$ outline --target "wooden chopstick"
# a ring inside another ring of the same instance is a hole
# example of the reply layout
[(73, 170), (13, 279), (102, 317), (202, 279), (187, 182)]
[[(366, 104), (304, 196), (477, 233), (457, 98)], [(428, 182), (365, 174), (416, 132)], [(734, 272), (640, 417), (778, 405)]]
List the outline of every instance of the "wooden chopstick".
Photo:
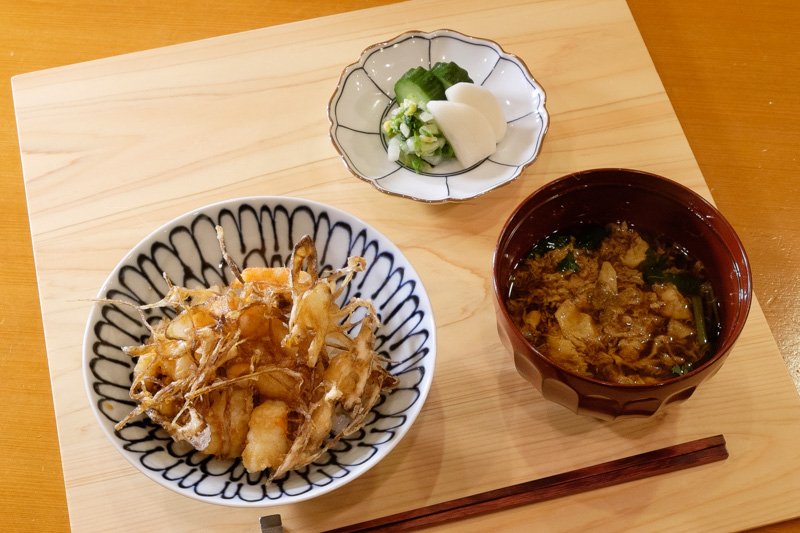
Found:
[(729, 456), (723, 435), (716, 435), (576, 470), (419, 508), (331, 530), (326, 533), (345, 533), (375, 531), (404, 531), (454, 520), (579, 493), (723, 460)]

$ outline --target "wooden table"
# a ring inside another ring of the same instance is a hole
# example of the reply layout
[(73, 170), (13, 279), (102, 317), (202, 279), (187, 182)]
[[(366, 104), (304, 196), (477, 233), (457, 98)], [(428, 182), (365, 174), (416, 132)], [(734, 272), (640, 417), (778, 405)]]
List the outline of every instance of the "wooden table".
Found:
[[(800, 50), (794, 34), (800, 14), (793, 1), (663, 1), (629, 0), (629, 5), (715, 201), (741, 235), (753, 265), (756, 294), (793, 379), (800, 385), (800, 267), (800, 203), (796, 200), (800, 130), (800, 93), (796, 58)], [(69, 529), (53, 412), (14, 121), (8, 81), (11, 75), (82, 61), (392, 2), (351, 0), (343, 2), (239, 2), (196, 5), (192, 2), (73, 2), (67, 5), (50, 1), (0, 5), (0, 70), (4, 95), (0, 109), (0, 164), (3, 171), (0, 193), (3, 215), (2, 268), (0, 279), (4, 296), (0, 315), (3, 349), (0, 359), (0, 481), (0, 529), (7, 531), (64, 531)], [(800, 526), (800, 521), (767, 527), (769, 531), (789, 531)]]

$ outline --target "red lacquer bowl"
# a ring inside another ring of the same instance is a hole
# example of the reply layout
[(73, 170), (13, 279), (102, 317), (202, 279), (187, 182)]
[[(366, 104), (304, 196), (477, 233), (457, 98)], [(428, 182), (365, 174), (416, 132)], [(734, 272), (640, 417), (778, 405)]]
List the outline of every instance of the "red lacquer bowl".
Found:
[[(650, 416), (672, 402), (688, 399), (699, 384), (714, 375), (722, 365), (742, 330), (749, 312), (752, 296), (752, 284), (749, 263), (742, 243), (731, 226), (715, 207), (690, 189), (669, 179), (645, 172), (625, 169), (593, 169), (574, 173), (550, 182), (525, 199), (510, 216), (499, 237), (494, 258), (493, 275), (498, 331), (502, 342), (513, 355), (517, 370), (547, 399), (562, 405), (577, 413), (608, 420), (620, 417)], [(721, 332), (713, 355), (689, 373), (651, 385), (621, 385), (581, 376), (560, 367), (527, 342), (511, 318), (505, 304), (512, 269), (529, 251), (533, 244), (555, 231), (584, 223), (606, 223), (615, 221), (629, 221), (646, 234), (663, 235), (685, 247), (690, 254), (703, 262), (720, 305)]]

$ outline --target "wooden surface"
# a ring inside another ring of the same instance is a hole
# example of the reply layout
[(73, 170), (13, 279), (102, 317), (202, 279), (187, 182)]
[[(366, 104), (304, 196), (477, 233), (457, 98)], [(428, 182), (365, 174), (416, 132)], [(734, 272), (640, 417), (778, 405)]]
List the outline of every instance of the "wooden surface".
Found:
[[(792, 37), (799, 15), (792, 2), (630, 2), (630, 6), (691, 147), (717, 203), (741, 234), (753, 262), (756, 292), (783, 355), (796, 378), (798, 306), (798, 202), (794, 199), (800, 108), (796, 77), (797, 40)], [(0, 322), (3, 337), (0, 436), (0, 508), (15, 510), (2, 513), (0, 530), (61, 531), (68, 528), (42, 332), (10, 96), (8, 75), (377, 4), (370, 2), (272, 4), (261, 2), (196, 6), (192, 3), (143, 2), (134, 6), (92, 2), (63, 4), (39, 2), (0, 6), (0, 35), (4, 94), (0, 124), (3, 173), (1, 198), (4, 218), (2, 286), (5, 294)], [(528, 22), (526, 29), (538, 35), (514, 34), (510, 28), (488, 33), (473, 21), (454, 28), (498, 39), (510, 52), (526, 51), (526, 60), (548, 90), (551, 113), (563, 122), (562, 132), (551, 131), (541, 165), (525, 175), (530, 186), (557, 173), (606, 161), (602, 131), (593, 128), (599, 120), (613, 120), (612, 134), (632, 133), (638, 120), (664, 122), (665, 108), (655, 100), (638, 107), (610, 105), (587, 118), (577, 101), (594, 96), (588, 72), (560, 72), (556, 60), (568, 66), (575, 51), (565, 46), (565, 32), (543, 20)], [(681, 423), (720, 422), (712, 404), (730, 387), (746, 392), (790, 403), (793, 397), (779, 376), (766, 382), (769, 372), (781, 371), (778, 356), (757, 305), (747, 332), (730, 363), (696, 398), (659, 423), (624, 424), (602, 434), (602, 441), (636, 433), (632, 448), (682, 432)], [(752, 493), (767, 498), (742, 522), (725, 515), (694, 523), (727, 530), (796, 515), (797, 470), (771, 462), (771, 468), (745, 480), (709, 468), (702, 477), (723, 484), (721, 505), (744, 509)], [(786, 452), (787, 439), (797, 436), (795, 407), (765, 410), (757, 422), (750, 411), (736, 416), (754, 422), (729, 436), (733, 460), (748, 468)], [(313, 169), (313, 180), (328, 178), (318, 194), (332, 194), (329, 203), (349, 205), (334, 183), (359, 194), (354, 211), (395, 203), (350, 180), (322, 140), (314, 145), (328, 151)], [(691, 181), (700, 176), (679, 135), (660, 140), (647, 138), (655, 148), (666, 142), (677, 158), (657, 157), (638, 144), (624, 162)], [(39, 266), (67, 259), (64, 269), (88, 260), (87, 274), (77, 276), (84, 291), (113, 265), (114, 250), (100, 250), (87, 259), (74, 256), (57, 246), (60, 238), (41, 238)], [(415, 438), (410, 434), (403, 457), (394, 457), (395, 465), (429, 440), (438, 415), (459, 415), (477, 399), (464, 397), (462, 406), (445, 405), (447, 381), (444, 362), (437, 371), (443, 389), (432, 396)], [(641, 511), (612, 505), (633, 494), (623, 489), (594, 494), (573, 502), (597, 513), (599, 505), (622, 512), (630, 525), (646, 526)], [(469, 489), (452, 482), (475, 478), (451, 456), (432, 497), (454, 497)], [(127, 220), (125, 238), (135, 241), (181, 202), (164, 202), (151, 217), (146, 209)], [(533, 400), (536, 412), (575, 432), (567, 439), (578, 444), (601, 430), (538, 404)], [(151, 488), (115, 456), (108, 459), (114, 466), (102, 476), (72, 476), (82, 487), (121, 475), (137, 486)], [(87, 436), (84, 459), (114, 454), (87, 417), (78, 432)], [(207, 187), (190, 201), (261, 189), (255, 182), (232, 187), (242, 176), (225, 176), (218, 188)], [(533, 511), (514, 512), (469, 524), (510, 524), (530, 513), (558, 513), (558, 502)], [(344, 39), (335, 52), (343, 63), (354, 60), (367, 33)], [(50, 344), (51, 370), (58, 385), (56, 353), (66, 359), (78, 357), (75, 345)], [(44, 275), (39, 285), (44, 299), (80, 287), (60, 284)], [(256, 514), (216, 510), (226, 521), (254, 527)], [(525, 191), (517, 186), (487, 197), (488, 203), (510, 204)], [(67, 317), (75, 302), (58, 308), (60, 318), (82, 330), (83, 316)], [(55, 153), (35, 171), (56, 174), (63, 160)], [(294, 177), (277, 168), (269, 184), (287, 188)], [(530, 400), (530, 393), (502, 367), (515, 395)], [(74, 517), (75, 529), (102, 528), (106, 523)], [(382, 491), (378, 472), (371, 483), (347, 494)], [(556, 93), (572, 99), (557, 101), (552, 88), (570, 80), (584, 81)], [(397, 18), (384, 30), (406, 29), (412, 15)], [(597, 443), (589, 439), (583, 459), (600, 458)], [(60, 412), (62, 430), (82, 414)], [(463, 19), (457, 14), (435, 20), (440, 27)], [(327, 508), (324, 502), (298, 510), (316, 514)], [(532, 415), (524, 405), (511, 404), (510, 413)], [(431, 215), (417, 206), (397, 205), (416, 215)], [(756, 351), (756, 365), (735, 354)], [(392, 223), (385, 217), (367, 218), (378, 226)], [(477, 224), (480, 217), (471, 211), (460, 213)], [(333, 63), (319, 77), (334, 78)], [(669, 494), (670, 480), (655, 487)], [(447, 361), (449, 347), (441, 345), (441, 359)], [(400, 246), (413, 244), (392, 234)], [(514, 449), (509, 464), (521, 461)], [(34, 219), (47, 214), (31, 209)], [(76, 413), (89, 408), (76, 402)], [(460, 216), (443, 208), (447, 218)], [(126, 204), (106, 206), (124, 211)], [(792, 524), (769, 529), (791, 530)], [(532, 37), (538, 46), (526, 47)], [(488, 244), (488, 229), (481, 244)]]
[(386, 530), (415, 530), (434, 525), (451, 524), (470, 516), (477, 516), (573, 495), (584, 492), (695, 467), (727, 459), (729, 455), (722, 434), (646, 452), (545, 477), (441, 502), (391, 515), (386, 515), (356, 524), (350, 524), (326, 533), (350, 533)]

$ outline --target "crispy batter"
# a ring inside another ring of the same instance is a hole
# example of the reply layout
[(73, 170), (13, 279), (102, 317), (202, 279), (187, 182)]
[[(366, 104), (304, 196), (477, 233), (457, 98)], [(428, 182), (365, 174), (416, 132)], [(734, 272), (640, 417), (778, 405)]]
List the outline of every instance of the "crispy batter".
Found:
[[(138, 406), (115, 427), (119, 430), (143, 412), (169, 432), (173, 439), (187, 441), (200, 451), (224, 458), (242, 457), (245, 468), (252, 473), (270, 468), (269, 480), (309, 464), (343, 437), (360, 429), (383, 391), (396, 386), (396, 379), (385, 369), (373, 347), (378, 320), (372, 304), (367, 300), (353, 299), (341, 308), (336, 302), (356, 273), (365, 269), (366, 261), (358, 256), (350, 258), (345, 268), (320, 276), (317, 272), (316, 248), (308, 235), (298, 241), (286, 268), (247, 268), (241, 272), (226, 252), (221, 228), (216, 229), (225, 260), (236, 279), (227, 287), (189, 289), (172, 285), (163, 300), (138, 309), (174, 308), (179, 314), (150, 328), (151, 336), (144, 345), (125, 348), (126, 353), (137, 358), (130, 393)], [(334, 418), (344, 417), (344, 428), (334, 427)]]

